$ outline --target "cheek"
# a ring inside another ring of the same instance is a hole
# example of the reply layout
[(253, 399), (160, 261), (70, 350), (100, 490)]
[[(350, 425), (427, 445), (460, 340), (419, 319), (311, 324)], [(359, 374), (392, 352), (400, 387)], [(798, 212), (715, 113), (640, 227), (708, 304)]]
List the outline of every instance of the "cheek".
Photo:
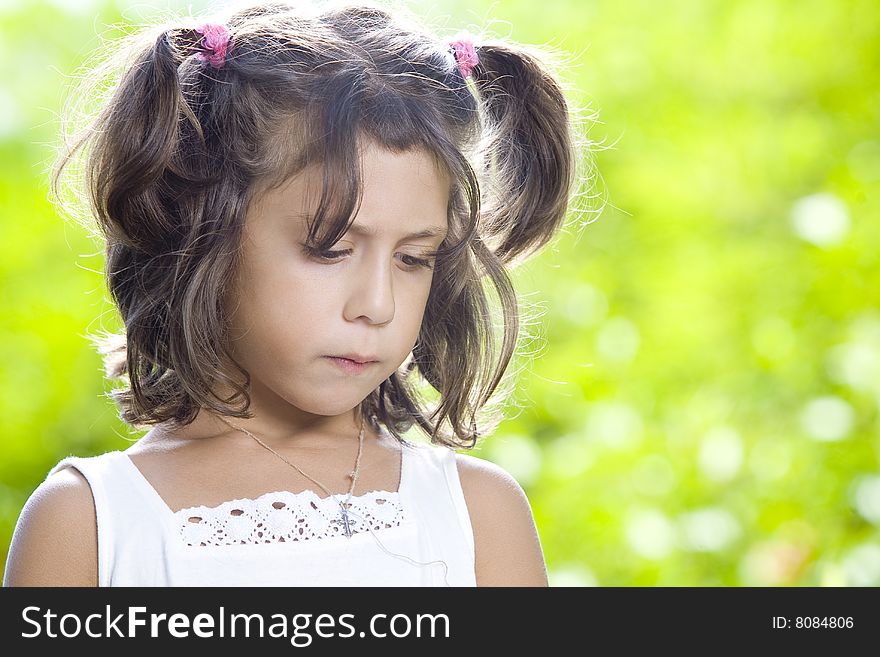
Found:
[(417, 315), (420, 323), (425, 311), (430, 294), (430, 284), (420, 286), (416, 292), (411, 295), (411, 305), (413, 309), (413, 313)]
[(428, 296), (426, 292), (421, 294), (415, 294), (407, 300), (407, 306), (405, 309), (399, 306), (398, 307), (401, 312), (399, 314), (399, 327), (397, 333), (401, 340), (401, 346), (407, 345), (407, 353), (409, 352), (417, 339), (423, 323), (424, 317), (424, 312)]

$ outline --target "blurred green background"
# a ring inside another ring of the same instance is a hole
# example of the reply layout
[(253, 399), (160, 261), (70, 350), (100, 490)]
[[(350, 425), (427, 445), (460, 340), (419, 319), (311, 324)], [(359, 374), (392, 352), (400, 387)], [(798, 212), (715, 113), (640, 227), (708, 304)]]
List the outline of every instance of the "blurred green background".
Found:
[[(518, 478), (531, 500), (553, 585), (880, 586), (880, 488), (878, 418), (880, 399), (880, 155), (878, 74), (880, 5), (873, 1), (641, 1), (494, 2), (476, 0), (413, 8), (447, 31), (471, 27), (526, 43), (551, 44), (579, 56), (564, 74), (573, 103), (600, 112), (589, 136), (606, 147), (594, 154), (604, 208), (578, 238), (572, 231), (513, 275), (526, 303), (539, 311), (533, 361), (526, 363), (509, 417), (477, 455), (500, 464)], [(59, 217), (48, 200), (47, 182), (65, 86), (85, 57), (113, 34), (110, 25), (147, 21), (161, 9), (201, 12), (205, 2), (0, 2), (0, 307), (0, 557), (4, 558), (23, 502), (61, 457), (124, 449), (138, 436), (117, 419), (100, 361), (85, 335), (120, 323), (103, 290), (101, 251), (79, 227)]]

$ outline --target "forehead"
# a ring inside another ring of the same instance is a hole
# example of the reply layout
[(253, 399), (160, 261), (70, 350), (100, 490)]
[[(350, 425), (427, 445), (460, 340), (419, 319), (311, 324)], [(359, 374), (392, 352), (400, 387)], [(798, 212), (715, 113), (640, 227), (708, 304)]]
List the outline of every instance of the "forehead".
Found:
[[(368, 143), (363, 150), (361, 157), (362, 179), (362, 199), (355, 221), (349, 232), (371, 237), (379, 237), (386, 234), (413, 238), (440, 236), (446, 232), (451, 180), (449, 175), (438, 166), (431, 155), (421, 150), (412, 150), (396, 153)], [(258, 199), (261, 208), (271, 214), (281, 212), (289, 218), (301, 221), (313, 216), (320, 205), (324, 172), (321, 164), (312, 164), (278, 187), (268, 191)]]

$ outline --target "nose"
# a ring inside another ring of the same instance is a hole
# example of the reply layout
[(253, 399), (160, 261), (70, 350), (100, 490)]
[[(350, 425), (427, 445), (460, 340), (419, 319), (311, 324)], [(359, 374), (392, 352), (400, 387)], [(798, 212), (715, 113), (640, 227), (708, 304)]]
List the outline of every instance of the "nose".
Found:
[(393, 283), (393, 264), (380, 253), (368, 255), (362, 259), (358, 266), (351, 269), (353, 279), (345, 310), (346, 320), (353, 321), (363, 317), (373, 324), (385, 324), (392, 320), (395, 313), (395, 305)]

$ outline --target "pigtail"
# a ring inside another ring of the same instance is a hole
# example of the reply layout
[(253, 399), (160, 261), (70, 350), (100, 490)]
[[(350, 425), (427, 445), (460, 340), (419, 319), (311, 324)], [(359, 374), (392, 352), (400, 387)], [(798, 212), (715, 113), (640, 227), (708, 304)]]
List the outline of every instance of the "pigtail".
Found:
[(145, 253), (154, 253), (180, 230), (178, 218), (166, 200), (173, 192), (169, 185), (160, 183), (169, 170), (175, 171), (171, 161), (175, 153), (180, 131), (180, 117), (185, 117), (202, 140), (204, 139), (200, 125), (188, 103), (183, 99), (178, 78), (178, 67), (194, 48), (201, 36), (192, 29), (165, 29), (148, 45), (135, 52), (133, 63), (122, 78), (108, 107), (109, 113), (99, 119), (100, 131), (95, 138), (94, 156), (86, 173), (95, 217), (110, 242), (125, 244)]
[(482, 101), (487, 120), (485, 145), (482, 149), (486, 168), (481, 184), (484, 188), (481, 210), (481, 235), (484, 242), (504, 264), (514, 265), (527, 258), (549, 242), (566, 216), (572, 188), (577, 179), (575, 153), (572, 147), (571, 118), (563, 91), (544, 61), (524, 48), (504, 43), (488, 43), (477, 46), (479, 62), (471, 74)]

